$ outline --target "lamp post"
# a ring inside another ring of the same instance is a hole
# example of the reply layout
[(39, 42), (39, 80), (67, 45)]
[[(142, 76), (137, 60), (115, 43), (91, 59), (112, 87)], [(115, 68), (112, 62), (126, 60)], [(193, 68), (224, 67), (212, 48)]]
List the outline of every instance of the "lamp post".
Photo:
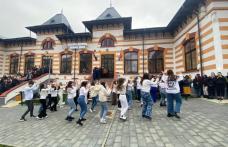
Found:
[(48, 75), (48, 80), (50, 84), (50, 80), (51, 70), (51, 57), (48, 52), (47, 50), (46, 54), (49, 59), (49, 63), (48, 68), (49, 68)]
[(201, 12), (201, 10), (197, 10), (192, 13), (196, 15), (197, 25), (198, 40), (199, 48), (200, 63), (200, 73), (202, 77), (203, 75), (203, 68), (202, 53), (202, 43), (201, 36), (200, 21), (200, 16), (199, 16)]
[(74, 48), (74, 56), (75, 54), (74, 58), (75, 56), (74, 61), (74, 83), (76, 79), (76, 50), (80, 48), (79, 47), (77, 44), (77, 48)]
[(20, 47), (20, 51), (19, 62), (19, 66), (18, 73), (21, 74), (20, 71), (21, 73), (21, 67), (20, 69), (21, 65), (22, 56), (23, 46), (23, 42)]
[(68, 47), (73, 50), (74, 50), (75, 57), (74, 64), (74, 82), (76, 79), (76, 51), (80, 49), (85, 49), (87, 46), (87, 44), (77, 43), (78, 44), (73, 44)]

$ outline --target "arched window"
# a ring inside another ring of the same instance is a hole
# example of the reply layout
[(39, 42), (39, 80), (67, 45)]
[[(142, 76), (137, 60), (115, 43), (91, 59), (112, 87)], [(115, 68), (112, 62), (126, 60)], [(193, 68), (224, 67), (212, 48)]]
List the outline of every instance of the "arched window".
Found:
[(12, 55), (10, 58), (10, 74), (17, 74), (18, 71), (19, 57), (18, 55)]
[(72, 55), (70, 54), (62, 54), (61, 57), (61, 64), (60, 73), (63, 74), (71, 74), (72, 64)]
[(138, 52), (132, 51), (130, 52), (125, 52), (124, 57), (124, 70), (125, 74), (137, 74), (138, 72)]
[(48, 38), (44, 40), (42, 44), (42, 48), (45, 49), (53, 49), (54, 42), (55, 41), (50, 38)]
[(92, 54), (90, 53), (81, 53), (80, 56), (80, 74), (91, 74), (92, 70)]
[(151, 74), (157, 73), (161, 73), (164, 69), (164, 62), (163, 55), (163, 51), (157, 50), (151, 50), (153, 51), (149, 51), (148, 62), (148, 67), (149, 73), (153, 73)]
[(197, 57), (195, 43), (195, 38), (190, 38), (192, 39), (187, 40), (184, 45), (185, 51), (185, 67), (186, 71), (190, 71), (198, 69), (197, 68)]
[(106, 38), (102, 40), (101, 43), (101, 47), (114, 47), (114, 40), (111, 38)]
[(25, 55), (25, 73), (26, 73), (34, 68), (34, 54), (30, 55)]

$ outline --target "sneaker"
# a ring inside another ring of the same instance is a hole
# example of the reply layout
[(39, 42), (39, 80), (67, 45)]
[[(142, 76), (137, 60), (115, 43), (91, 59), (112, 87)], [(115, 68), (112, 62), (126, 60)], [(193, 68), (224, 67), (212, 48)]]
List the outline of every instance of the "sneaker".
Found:
[(81, 121), (86, 121), (86, 119), (84, 118), (82, 118)]
[(42, 118), (43, 117), (38, 117), (37, 115), (36, 119), (41, 120)]
[(37, 117), (35, 115), (31, 115), (33, 116), (29, 116), (32, 117)]
[(90, 110), (91, 114), (93, 111), (91, 108)]
[(68, 115), (65, 119), (65, 120), (69, 121), (73, 121), (72, 120)]
[(22, 122), (27, 120), (24, 118), (20, 118), (19, 121)]
[(122, 115), (121, 117), (120, 115), (120, 119), (125, 120), (127, 119), (126, 116)]
[(45, 117), (46, 118), (48, 118), (47, 114)]
[(105, 124), (107, 123), (105, 119), (101, 119), (100, 122), (100, 123)]
[(69, 116), (69, 119), (73, 119), (72, 120), (76, 118), (73, 118), (75, 117)]
[(94, 112), (96, 112), (95, 108), (93, 111)]
[(81, 123), (81, 119), (80, 119), (75, 123), (81, 126), (83, 126), (82, 121)]
[(148, 116), (145, 116), (146, 119), (151, 120), (152, 120), (152, 117)]
[(176, 112), (174, 116), (179, 119), (180, 119), (180, 117)]
[(169, 114), (168, 112), (167, 117), (173, 117), (174, 115), (170, 113)]

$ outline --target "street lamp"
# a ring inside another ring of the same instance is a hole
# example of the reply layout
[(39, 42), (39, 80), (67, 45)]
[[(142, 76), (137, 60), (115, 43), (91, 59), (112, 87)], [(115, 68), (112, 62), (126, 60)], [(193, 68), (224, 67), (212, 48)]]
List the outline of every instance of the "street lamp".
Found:
[(79, 46), (77, 42), (77, 45), (73, 47), (70, 48), (74, 50), (74, 79), (73, 77), (75, 83), (76, 77), (76, 54), (77, 52), (75, 51), (79, 50)]
[(49, 59), (49, 66), (48, 64), (49, 68), (48, 75), (48, 80), (50, 84), (50, 80), (51, 70), (51, 57), (48, 52), (47, 50), (46, 54)]
[(74, 50), (75, 57), (74, 64), (74, 82), (76, 79), (76, 51), (80, 49), (85, 49), (87, 46), (87, 44), (79, 43), (81, 44), (78, 43), (76, 44), (70, 45), (69, 48), (73, 50)]

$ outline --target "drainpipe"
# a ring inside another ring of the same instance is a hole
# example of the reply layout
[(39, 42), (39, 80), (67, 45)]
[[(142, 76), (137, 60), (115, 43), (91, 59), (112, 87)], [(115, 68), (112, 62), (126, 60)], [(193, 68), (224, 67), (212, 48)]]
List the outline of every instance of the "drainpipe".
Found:
[(20, 69), (21, 65), (21, 60), (23, 48), (23, 43), (22, 41), (21, 47), (19, 59), (19, 67), (18, 71), (20, 75), (21, 73), (20, 74), (21, 71), (21, 67)]
[(200, 59), (200, 73), (202, 77), (203, 75), (203, 68), (202, 53), (202, 44), (201, 35), (200, 24), (199, 13), (196, 13), (197, 22), (198, 32), (199, 49)]
[(144, 73), (144, 56), (145, 42), (145, 30), (143, 30), (142, 40), (142, 44), (143, 58), (143, 75)]

